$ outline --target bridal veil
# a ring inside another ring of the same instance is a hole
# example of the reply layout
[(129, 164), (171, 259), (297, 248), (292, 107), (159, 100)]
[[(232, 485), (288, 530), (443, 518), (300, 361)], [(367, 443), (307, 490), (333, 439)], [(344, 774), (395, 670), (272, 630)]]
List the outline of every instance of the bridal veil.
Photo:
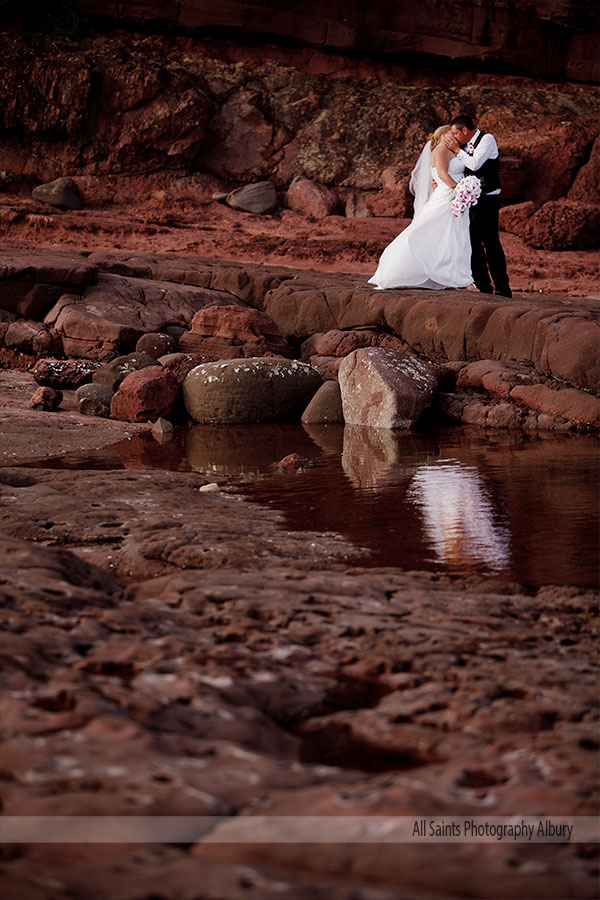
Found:
[(409, 184), (409, 190), (414, 196), (414, 217), (418, 215), (430, 197), (432, 193), (431, 154), (431, 142), (428, 140), (425, 145), (414, 168), (411, 173)]

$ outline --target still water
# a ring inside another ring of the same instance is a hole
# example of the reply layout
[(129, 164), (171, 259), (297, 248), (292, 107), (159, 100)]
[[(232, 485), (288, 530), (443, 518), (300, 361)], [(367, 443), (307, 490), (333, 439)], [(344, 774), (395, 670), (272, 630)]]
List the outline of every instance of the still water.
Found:
[[(475, 574), (497, 576), (533, 588), (547, 583), (595, 588), (599, 582), (599, 442), (596, 436), (539, 437), (485, 432), (476, 428), (460, 427), (418, 432), (403, 432), (348, 426), (305, 426), (298, 424), (245, 426), (195, 426), (177, 431), (172, 441), (161, 446), (148, 435), (140, 435), (93, 456), (64, 458), (55, 465), (78, 468), (110, 467), (151, 468), (198, 471), (217, 481), (231, 479), (241, 494), (282, 511), (289, 530), (335, 531), (369, 552), (359, 564), (462, 575)], [(311, 465), (299, 472), (284, 471), (275, 464), (292, 451), (310, 459)]]

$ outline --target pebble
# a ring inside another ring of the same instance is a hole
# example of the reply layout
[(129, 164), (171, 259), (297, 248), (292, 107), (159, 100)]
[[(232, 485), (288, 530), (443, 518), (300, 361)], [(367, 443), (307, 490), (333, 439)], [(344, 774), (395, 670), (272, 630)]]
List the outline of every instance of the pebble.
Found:
[(207, 493), (214, 492), (218, 492), (221, 490), (220, 486), (216, 483), (209, 483), (204, 485), (199, 488), (199, 492), (203, 492)]

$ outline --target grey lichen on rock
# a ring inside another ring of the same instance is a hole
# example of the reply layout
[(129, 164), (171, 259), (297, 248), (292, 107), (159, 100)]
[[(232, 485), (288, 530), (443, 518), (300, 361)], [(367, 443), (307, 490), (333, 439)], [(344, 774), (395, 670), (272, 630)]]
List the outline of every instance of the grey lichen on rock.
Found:
[(183, 399), (188, 412), (198, 423), (256, 423), (297, 419), (322, 383), (321, 375), (307, 363), (276, 357), (261, 358), (238, 359), (202, 364), (189, 373), (183, 384)]

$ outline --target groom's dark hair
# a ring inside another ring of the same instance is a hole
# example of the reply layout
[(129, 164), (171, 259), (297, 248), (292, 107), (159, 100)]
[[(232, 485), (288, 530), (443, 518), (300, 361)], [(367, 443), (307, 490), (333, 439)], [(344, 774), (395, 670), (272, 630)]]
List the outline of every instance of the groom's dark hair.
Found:
[(472, 119), (468, 116), (460, 114), (451, 120), (451, 126), (455, 126), (461, 129), (466, 128), (470, 131), (475, 130), (475, 125)]

